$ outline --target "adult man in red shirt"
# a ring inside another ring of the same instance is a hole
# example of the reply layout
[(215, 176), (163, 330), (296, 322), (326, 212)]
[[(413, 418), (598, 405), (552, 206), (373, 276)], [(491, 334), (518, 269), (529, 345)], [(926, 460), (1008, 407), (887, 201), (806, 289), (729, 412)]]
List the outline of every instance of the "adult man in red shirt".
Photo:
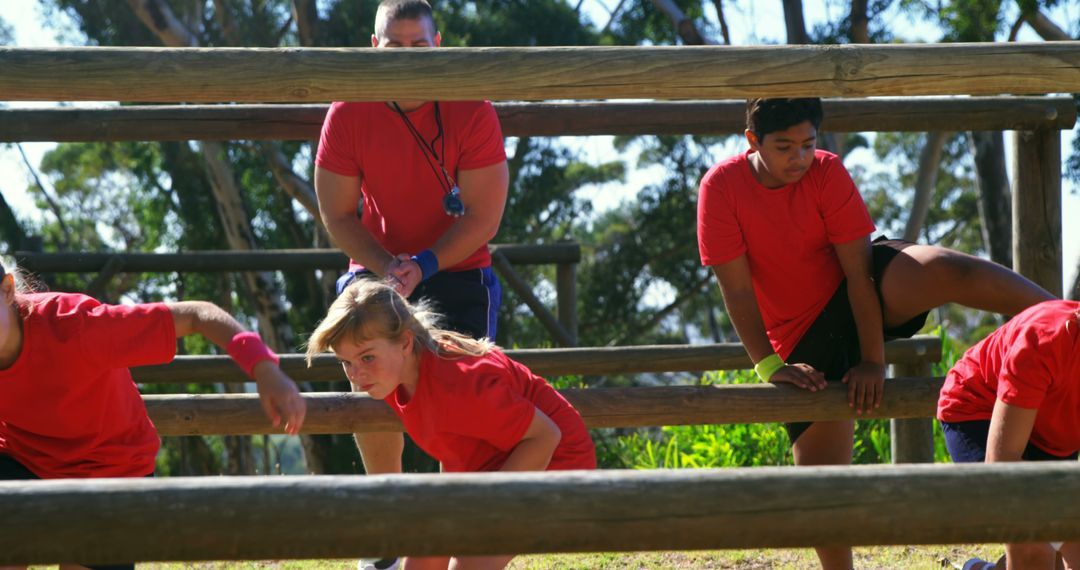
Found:
[[(339, 280), (338, 293), (358, 275), (385, 278), (410, 300), (427, 299), (447, 318), (446, 327), (475, 337), (495, 338), (495, 315), (501, 300), (501, 289), (492, 269), (486, 244), (497, 232), (506, 200), (509, 177), (501, 131), (495, 111), (489, 102), (452, 102), (398, 101), (370, 103), (334, 103), (325, 119), (316, 162), (315, 183), (321, 216), (334, 241), (351, 257), (350, 271)], [(384, 0), (378, 8), (372, 42), (374, 48), (435, 48), (442, 43), (428, 3), (423, 0)], [(400, 473), (403, 442), (401, 434), (358, 434), (356, 438), (367, 473)]]

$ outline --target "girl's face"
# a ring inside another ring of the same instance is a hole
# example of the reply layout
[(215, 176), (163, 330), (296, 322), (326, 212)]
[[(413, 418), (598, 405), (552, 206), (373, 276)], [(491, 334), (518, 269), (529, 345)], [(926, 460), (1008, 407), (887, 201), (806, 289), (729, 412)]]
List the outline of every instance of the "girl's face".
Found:
[(355, 389), (366, 393), (373, 398), (383, 400), (404, 383), (409, 390), (416, 385), (415, 355), (412, 350), (412, 333), (406, 332), (401, 339), (394, 341), (382, 337), (358, 342), (348, 338), (331, 348), (342, 366), (348, 379)]
[(767, 133), (761, 142), (752, 132), (747, 131), (746, 136), (752, 150), (759, 154), (761, 169), (754, 172), (765, 187), (776, 188), (797, 182), (805, 175), (814, 160), (816, 147), (816, 130), (808, 120), (782, 131)]

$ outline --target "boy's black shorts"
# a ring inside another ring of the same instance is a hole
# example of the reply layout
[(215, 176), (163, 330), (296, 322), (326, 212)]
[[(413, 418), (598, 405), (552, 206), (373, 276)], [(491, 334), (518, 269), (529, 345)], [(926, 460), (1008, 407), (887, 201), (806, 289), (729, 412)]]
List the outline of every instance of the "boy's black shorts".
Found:
[[(846, 279), (840, 284), (825, 307), (788, 357), (786, 362), (808, 364), (825, 375), (827, 381), (840, 382), (849, 369), (862, 360), (856, 325), (847, 292)], [(909, 241), (889, 239), (883, 236), (874, 240), (872, 244), (872, 275), (880, 302), (881, 296), (880, 283), (886, 267), (902, 250), (915, 244)], [(909, 338), (918, 332), (924, 325), (929, 312), (924, 312), (899, 326), (885, 329), (884, 334), (885, 341), (900, 338)], [(812, 422), (784, 423), (792, 444), (810, 426)]]

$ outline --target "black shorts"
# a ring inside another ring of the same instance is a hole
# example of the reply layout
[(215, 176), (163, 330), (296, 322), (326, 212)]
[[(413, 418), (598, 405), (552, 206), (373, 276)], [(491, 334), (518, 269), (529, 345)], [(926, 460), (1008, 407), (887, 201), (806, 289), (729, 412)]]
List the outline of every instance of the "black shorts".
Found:
[[(787, 358), (787, 362), (808, 364), (824, 374), (827, 381), (840, 382), (847, 371), (862, 360), (856, 325), (847, 291), (847, 284), (845, 279), (840, 284), (824, 308)], [(896, 240), (880, 237), (872, 242), (872, 275), (879, 300), (881, 296), (880, 283), (886, 267), (902, 250), (916, 244), (903, 240)], [(883, 329), (885, 340), (911, 337), (924, 326), (929, 312), (925, 312), (896, 327)], [(812, 422), (784, 423), (792, 444), (810, 426)]]
[[(488, 267), (462, 271), (441, 271), (419, 284), (409, 298), (410, 302), (426, 299), (433, 304), (433, 309), (445, 318), (442, 327), (475, 338), (495, 339), (497, 313), (501, 303), (501, 286), (492, 268)], [(337, 281), (337, 295), (357, 278), (378, 278), (368, 270), (344, 273)]]
[[(978, 420), (958, 422), (947, 422), (939, 420), (950, 455), (954, 463), (980, 463), (985, 461), (986, 450), (989, 432), (990, 420)], [(1022, 456), (1024, 461), (1036, 461), (1077, 460), (1080, 453), (1075, 452), (1067, 456), (1058, 456), (1045, 451), (1029, 442)]]
[[(17, 460), (5, 454), (0, 454), (0, 480), (37, 480), (41, 478), (35, 474)], [(124, 563), (122, 564), (94, 565), (82, 565), (93, 570), (134, 570), (135, 566), (134, 563)]]

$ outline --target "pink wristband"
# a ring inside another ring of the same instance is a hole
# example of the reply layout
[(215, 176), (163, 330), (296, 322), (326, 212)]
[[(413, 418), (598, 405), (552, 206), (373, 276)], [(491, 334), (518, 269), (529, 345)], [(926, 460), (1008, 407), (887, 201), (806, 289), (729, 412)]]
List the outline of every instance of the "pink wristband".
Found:
[(269, 360), (278, 365), (280, 359), (270, 348), (265, 345), (258, 334), (253, 332), (242, 332), (235, 335), (225, 349), (229, 355), (245, 372), (249, 377), (253, 377), (254, 368), (260, 361)]

